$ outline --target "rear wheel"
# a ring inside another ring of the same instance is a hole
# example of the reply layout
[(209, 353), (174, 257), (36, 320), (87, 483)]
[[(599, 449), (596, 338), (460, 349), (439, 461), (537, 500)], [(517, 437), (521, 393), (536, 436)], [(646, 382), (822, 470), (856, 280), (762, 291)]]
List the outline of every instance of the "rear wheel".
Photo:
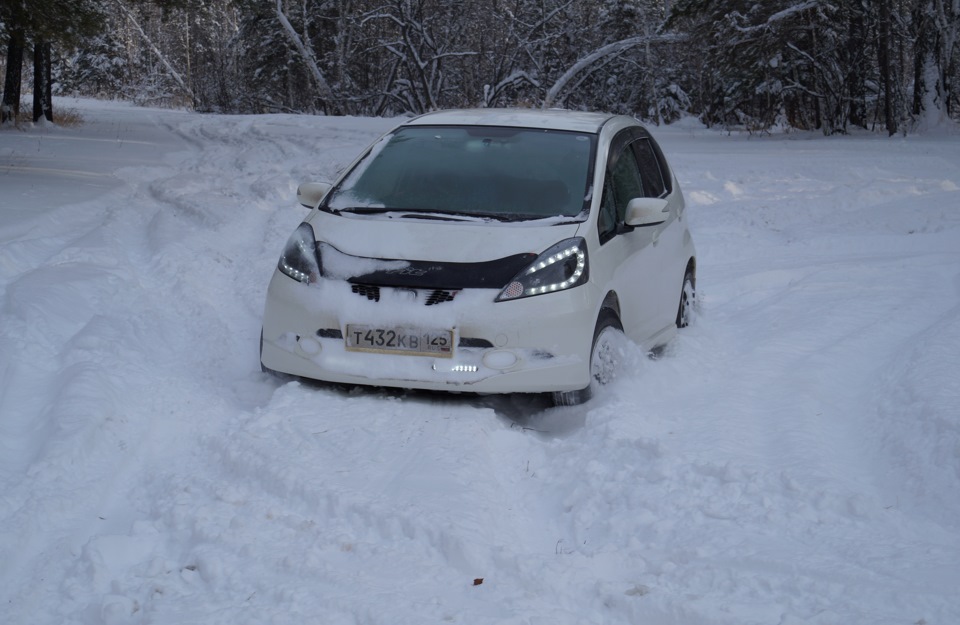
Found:
[(604, 309), (601, 313), (595, 328), (591, 353), (590, 366), (590, 384), (585, 388), (572, 391), (556, 391), (551, 394), (554, 405), (559, 406), (570, 406), (582, 404), (591, 398), (599, 388), (608, 384), (615, 379), (623, 357), (623, 343), (625, 339), (620, 321), (612, 310)]

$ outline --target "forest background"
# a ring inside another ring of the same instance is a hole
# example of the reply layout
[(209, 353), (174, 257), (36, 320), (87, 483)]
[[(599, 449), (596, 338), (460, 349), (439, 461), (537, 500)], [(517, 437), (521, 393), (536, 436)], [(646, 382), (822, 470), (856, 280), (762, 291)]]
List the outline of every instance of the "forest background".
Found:
[(24, 94), (33, 93), (33, 120), (53, 116), (51, 94), (129, 100), (153, 106), (183, 107), (202, 112), (239, 113), (296, 112), (335, 115), (393, 116), (451, 107), (527, 106), (601, 110), (631, 114), (652, 123), (669, 123), (688, 113), (699, 117), (706, 125), (761, 133), (777, 129), (819, 130), (828, 135), (862, 129), (893, 134), (934, 128), (960, 119), (960, 0), (436, 0), (0, 0), (0, 71), (4, 75), (3, 116), (16, 121)]

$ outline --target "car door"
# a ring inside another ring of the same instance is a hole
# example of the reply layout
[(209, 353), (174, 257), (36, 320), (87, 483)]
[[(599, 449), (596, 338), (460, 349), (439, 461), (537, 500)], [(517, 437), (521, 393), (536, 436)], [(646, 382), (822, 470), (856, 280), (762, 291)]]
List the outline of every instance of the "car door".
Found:
[(675, 324), (686, 261), (684, 254), (684, 225), (682, 217), (684, 207), (682, 195), (674, 192), (672, 177), (661, 151), (653, 139), (648, 137), (641, 137), (631, 143), (638, 165), (645, 196), (668, 199), (668, 211), (662, 224), (651, 226), (652, 248), (651, 267), (656, 267), (657, 274), (651, 287), (651, 294), (658, 309), (658, 332), (672, 328)]
[(610, 277), (609, 287), (617, 293), (620, 302), (621, 320), (625, 333), (636, 342), (644, 344), (658, 331), (662, 313), (656, 301), (658, 286), (657, 275), (659, 263), (654, 245), (659, 231), (657, 226), (633, 227), (625, 225), (626, 208), (631, 199), (645, 196), (639, 165), (632, 144), (637, 139), (632, 128), (616, 136), (611, 144), (605, 175), (597, 224), (600, 247), (597, 261)]

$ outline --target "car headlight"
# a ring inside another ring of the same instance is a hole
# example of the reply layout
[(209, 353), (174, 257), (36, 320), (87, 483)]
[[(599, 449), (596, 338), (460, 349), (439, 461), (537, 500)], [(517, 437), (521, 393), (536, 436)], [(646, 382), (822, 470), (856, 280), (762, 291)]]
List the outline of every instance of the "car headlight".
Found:
[(308, 224), (302, 223), (293, 233), (286, 244), (278, 264), (278, 269), (286, 275), (302, 283), (309, 283), (316, 282), (320, 274), (320, 270), (317, 253), (317, 246), (312, 227)]
[(562, 241), (543, 252), (526, 268), (518, 274), (505, 286), (496, 299), (499, 302), (564, 290), (584, 284), (588, 279), (588, 260), (585, 240), (581, 236)]

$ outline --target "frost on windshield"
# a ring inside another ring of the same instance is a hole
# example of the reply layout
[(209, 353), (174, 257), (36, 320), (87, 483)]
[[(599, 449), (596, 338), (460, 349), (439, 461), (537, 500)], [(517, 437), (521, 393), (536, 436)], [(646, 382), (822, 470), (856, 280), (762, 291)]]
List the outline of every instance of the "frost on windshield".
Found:
[(561, 216), (574, 217), (584, 212), (589, 186), (588, 182), (595, 144), (593, 135), (569, 132), (493, 127), (405, 127), (382, 139), (345, 180), (332, 197), (328, 207), (334, 210), (355, 209), (388, 210), (539, 219)]

